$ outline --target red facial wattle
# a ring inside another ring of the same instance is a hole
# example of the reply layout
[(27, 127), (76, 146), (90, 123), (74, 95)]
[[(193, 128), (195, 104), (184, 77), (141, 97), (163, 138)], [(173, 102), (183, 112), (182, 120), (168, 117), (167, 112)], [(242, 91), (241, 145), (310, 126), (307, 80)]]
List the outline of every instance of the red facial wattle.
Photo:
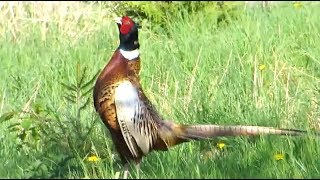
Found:
[(122, 34), (126, 34), (130, 32), (131, 29), (134, 25), (134, 21), (133, 23), (132, 19), (127, 16), (123, 17), (121, 21), (122, 21), (121, 28), (120, 26), (120, 31)]

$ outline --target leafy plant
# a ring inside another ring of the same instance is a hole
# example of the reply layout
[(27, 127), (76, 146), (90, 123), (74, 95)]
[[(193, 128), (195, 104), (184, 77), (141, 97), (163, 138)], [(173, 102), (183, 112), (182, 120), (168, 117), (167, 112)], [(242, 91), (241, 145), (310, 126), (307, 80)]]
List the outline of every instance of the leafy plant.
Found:
[[(20, 119), (20, 121), (11, 123), (8, 127), (11, 132), (15, 133), (18, 141), (17, 147), (21, 153), (29, 154), (31, 152), (35, 153), (34, 161), (30, 161), (30, 165), (25, 169), (27, 178), (48, 177), (46, 178), (57, 177), (67, 171), (70, 166), (74, 166), (70, 160), (79, 157), (85, 157), (91, 150), (91, 140), (89, 138), (96, 121), (86, 124), (83, 122), (81, 114), (89, 104), (92, 97), (91, 94), (93, 88), (92, 83), (96, 79), (98, 72), (88, 80), (87, 67), (85, 67), (82, 71), (79, 64), (77, 64), (76, 73), (76, 83), (65, 83), (61, 82), (61, 84), (66, 90), (65, 95), (63, 96), (68, 104), (66, 109), (60, 112), (58, 111), (56, 107), (52, 107), (49, 102), (41, 102), (40, 100), (28, 105), (30, 107), (25, 111), (4, 113), (0, 118), (0, 122), (4, 122), (16, 118)], [(36, 90), (37, 92), (41, 86), (37, 86)], [(36, 97), (31, 98), (36, 100)]]
[(175, 21), (176, 17), (184, 13), (191, 14), (196, 13), (200, 11), (204, 11), (209, 16), (216, 20), (217, 23), (224, 22), (228, 22), (232, 19), (236, 19), (240, 16), (242, 11), (243, 3), (239, 2), (228, 2), (218, 1), (214, 2), (200, 1), (165, 1), (161, 2), (159, 1), (155, 2), (133, 1), (126, 2), (114, 2), (114, 9), (115, 13), (119, 16), (128, 15), (137, 18), (141, 21), (145, 20), (148, 22), (143, 24), (150, 27), (158, 25), (165, 28), (166, 20)]

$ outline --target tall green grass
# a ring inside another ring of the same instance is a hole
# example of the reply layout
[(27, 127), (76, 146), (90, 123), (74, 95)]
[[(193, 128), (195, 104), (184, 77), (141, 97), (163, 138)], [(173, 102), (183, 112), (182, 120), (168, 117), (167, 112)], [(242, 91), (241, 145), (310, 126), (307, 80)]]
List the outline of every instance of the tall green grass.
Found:
[[(141, 75), (142, 84), (146, 94), (155, 105), (164, 118), (185, 124), (206, 123), (228, 125), (254, 125), (301, 129), (319, 131), (320, 110), (319, 105), (320, 70), (319, 51), (320, 18), (319, 5), (306, 5), (298, 9), (290, 4), (286, 6), (276, 6), (267, 11), (258, 8), (245, 11), (241, 18), (225, 26), (218, 27), (211, 17), (200, 12), (192, 16), (185, 14), (174, 20), (167, 19), (168, 33), (158, 33), (157, 26), (152, 29), (141, 28), (140, 37), (142, 66)], [(2, 7), (2, 15), (7, 19), (1, 22), (0, 55), (0, 115), (1, 119), (0, 148), (0, 177), (11, 178), (49, 177), (54, 178), (112, 178), (122, 176), (121, 166), (106, 129), (95, 112), (91, 97), (88, 105), (79, 112), (79, 108), (92, 93), (81, 96), (87, 89), (72, 91), (61, 84), (77, 87), (86, 67), (87, 71), (82, 83), (89, 82), (94, 75), (105, 66), (118, 44), (118, 34), (116, 25), (112, 21), (112, 12), (98, 4), (74, 2), (63, 6), (58, 6), (53, 10), (36, 11), (37, 6), (20, 4), (14, 9), (15, 17), (10, 13), (10, 6)], [(312, 136), (296, 137), (264, 136), (255, 138), (241, 137), (218, 138), (208, 141), (186, 143), (173, 148), (167, 152), (153, 152), (143, 159), (139, 178), (319, 178), (320, 162), (319, 139)], [(87, 156), (95, 155), (101, 158), (96, 162), (89, 162)], [(278, 161), (274, 159), (274, 154), (283, 153), (284, 159)], [(221, 150), (215, 145), (220, 141), (227, 145)], [(67, 94), (75, 97), (74, 102), (65, 98)], [(132, 177), (138, 177), (133, 167), (131, 171)], [(7, 116), (9, 112), (13, 112), (13, 117)]]

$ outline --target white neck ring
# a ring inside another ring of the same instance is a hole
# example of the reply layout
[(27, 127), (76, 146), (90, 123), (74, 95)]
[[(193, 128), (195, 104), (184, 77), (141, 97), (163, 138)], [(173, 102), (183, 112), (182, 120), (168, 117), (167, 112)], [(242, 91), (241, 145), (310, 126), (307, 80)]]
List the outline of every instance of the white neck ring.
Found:
[(127, 59), (130, 60), (137, 59), (135, 58), (139, 57), (140, 53), (139, 54), (139, 49), (136, 49), (131, 51), (127, 51), (120, 49), (120, 53)]

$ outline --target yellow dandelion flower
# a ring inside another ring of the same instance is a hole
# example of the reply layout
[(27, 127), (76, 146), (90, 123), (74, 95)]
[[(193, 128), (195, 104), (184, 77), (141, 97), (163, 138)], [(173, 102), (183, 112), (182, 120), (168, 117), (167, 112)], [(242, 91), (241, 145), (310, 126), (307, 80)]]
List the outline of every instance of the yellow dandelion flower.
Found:
[(298, 9), (299, 8), (301, 8), (303, 6), (301, 2), (297, 1), (293, 3), (293, 6)]
[(100, 160), (101, 159), (94, 155), (90, 156), (86, 159), (90, 162), (95, 162)]
[(274, 159), (277, 160), (277, 161), (285, 159), (284, 158), (284, 154), (282, 153), (278, 153), (274, 155)]
[(225, 143), (221, 142), (219, 142), (218, 144), (217, 142), (217, 146), (219, 149), (223, 149), (225, 147)]
[(259, 66), (259, 70), (261, 71), (265, 69), (266, 69), (266, 65), (263, 64)]

